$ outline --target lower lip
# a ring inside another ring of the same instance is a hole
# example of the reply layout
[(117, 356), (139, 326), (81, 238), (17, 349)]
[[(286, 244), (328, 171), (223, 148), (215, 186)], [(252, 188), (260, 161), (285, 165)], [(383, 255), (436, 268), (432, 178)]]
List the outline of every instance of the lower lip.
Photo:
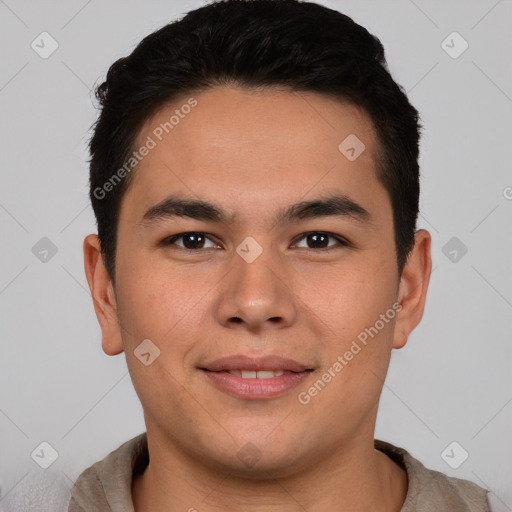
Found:
[(201, 370), (219, 389), (229, 394), (238, 398), (257, 400), (267, 399), (275, 397), (297, 386), (305, 380), (312, 372), (308, 371), (286, 374), (266, 379), (261, 379), (255, 378), (247, 379), (225, 372), (218, 372)]

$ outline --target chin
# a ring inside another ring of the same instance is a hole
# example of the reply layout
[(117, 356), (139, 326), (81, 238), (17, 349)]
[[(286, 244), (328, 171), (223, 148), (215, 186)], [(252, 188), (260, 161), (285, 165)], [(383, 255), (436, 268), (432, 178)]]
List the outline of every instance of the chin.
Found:
[[(306, 460), (306, 456), (298, 454), (296, 446), (281, 447), (280, 452), (276, 452), (274, 443), (268, 443), (266, 448), (258, 448), (252, 440), (242, 444), (237, 451), (228, 454), (228, 450), (221, 453), (211, 453), (207, 454), (203, 451), (200, 459), (202, 463), (224, 473), (228, 473), (235, 477), (259, 480), (267, 480), (271, 478), (284, 478), (296, 474), (309, 467), (311, 463)], [(259, 446), (266, 444), (262, 442)]]

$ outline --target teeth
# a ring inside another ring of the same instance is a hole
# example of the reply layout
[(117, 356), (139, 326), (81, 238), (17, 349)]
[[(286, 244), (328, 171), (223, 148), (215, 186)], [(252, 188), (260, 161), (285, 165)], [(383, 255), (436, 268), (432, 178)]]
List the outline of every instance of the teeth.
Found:
[(247, 370), (231, 370), (227, 373), (241, 377), (245, 379), (252, 379), (256, 378), (263, 379), (267, 379), (280, 376), (284, 374), (283, 370), (272, 371), (272, 370), (253, 371)]
[(264, 379), (273, 378), (274, 376), (274, 372), (272, 371), (259, 371), (257, 372), (256, 373), (256, 377), (260, 379)]

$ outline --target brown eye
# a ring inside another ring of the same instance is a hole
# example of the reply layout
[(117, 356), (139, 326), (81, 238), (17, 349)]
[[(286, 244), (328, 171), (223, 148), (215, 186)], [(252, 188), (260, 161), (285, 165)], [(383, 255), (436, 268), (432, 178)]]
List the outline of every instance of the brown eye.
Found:
[[(187, 232), (172, 237), (167, 239), (166, 245), (176, 245), (185, 249), (190, 250), (204, 249), (206, 241), (211, 240), (204, 233), (196, 232)], [(175, 241), (182, 239), (182, 244), (176, 244)], [(211, 246), (206, 248), (211, 248)]]
[[(340, 237), (329, 233), (323, 232), (310, 232), (305, 234), (298, 240), (306, 239), (307, 246), (304, 248), (315, 249), (329, 249), (338, 246), (348, 246), (348, 243)], [(335, 239), (338, 243), (333, 245), (329, 245), (329, 239)]]
[[(163, 241), (163, 246), (176, 246), (185, 250), (194, 251), (205, 249), (217, 248), (219, 246), (213, 242), (209, 236), (201, 232), (186, 232), (168, 238)], [(338, 236), (327, 232), (310, 232), (302, 235), (298, 240), (306, 240), (306, 246), (298, 247), (309, 249), (330, 249), (338, 247), (349, 246), (349, 242)], [(334, 239), (337, 243), (329, 243)], [(212, 245), (206, 245), (209, 241)], [(181, 240), (181, 243), (177, 242)]]

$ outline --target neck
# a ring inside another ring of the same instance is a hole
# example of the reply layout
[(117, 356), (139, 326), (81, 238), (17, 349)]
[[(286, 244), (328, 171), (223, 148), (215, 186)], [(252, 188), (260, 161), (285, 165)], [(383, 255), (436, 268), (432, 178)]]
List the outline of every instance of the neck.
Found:
[(148, 446), (151, 460), (144, 472), (133, 480), (132, 491), (135, 512), (195, 512), (234, 512), (242, 509), (246, 512), (294, 512), (306, 510), (310, 512), (346, 512), (356, 510), (363, 512), (399, 512), (407, 494), (407, 473), (383, 453), (375, 449), (373, 443), (373, 433), (354, 444), (341, 447), (319, 462), (313, 463), (304, 470), (285, 475), (272, 473), (268, 471), (248, 476), (229, 470), (224, 471), (214, 468), (197, 454), (184, 453), (174, 446), (158, 442), (158, 436), (151, 436), (148, 428)]

